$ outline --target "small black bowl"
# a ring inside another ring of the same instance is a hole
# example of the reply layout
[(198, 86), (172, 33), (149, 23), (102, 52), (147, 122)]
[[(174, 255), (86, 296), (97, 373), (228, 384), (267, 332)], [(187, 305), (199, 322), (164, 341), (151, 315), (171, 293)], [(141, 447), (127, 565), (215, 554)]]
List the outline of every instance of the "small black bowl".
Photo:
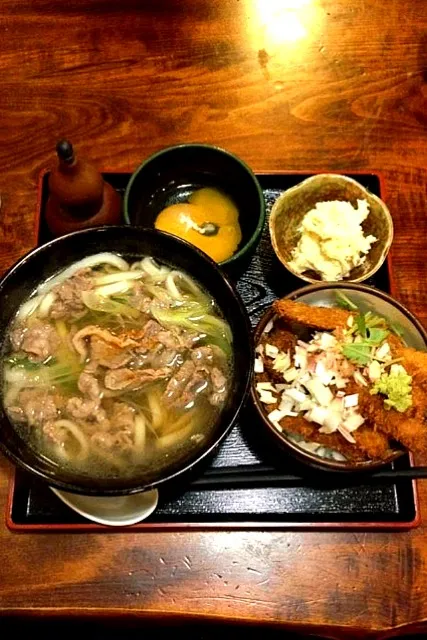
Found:
[(242, 232), (242, 240), (236, 253), (230, 258), (219, 264), (231, 272), (247, 263), (254, 252), (260, 239), (265, 220), (265, 203), (263, 193), (259, 183), (252, 171), (240, 158), (218, 147), (201, 144), (183, 144), (163, 149), (151, 156), (142, 163), (133, 174), (127, 187), (124, 198), (124, 218), (126, 223), (153, 228), (156, 217), (165, 207), (182, 202), (186, 202), (191, 193), (203, 187), (217, 187), (230, 196), (239, 210), (239, 221)]
[(228, 399), (217, 423), (199, 449), (191, 451), (186, 457), (159, 472), (155, 470), (141, 477), (109, 479), (92, 478), (72, 472), (40, 455), (21, 438), (7, 417), (2, 399), (0, 403), (0, 448), (13, 462), (58, 488), (77, 493), (107, 496), (129, 494), (151, 489), (187, 472), (209, 455), (230, 431), (248, 394), (252, 371), (253, 351), (249, 320), (239, 295), (214, 261), (188, 243), (168, 234), (156, 231), (126, 226), (107, 226), (76, 232), (52, 241), (30, 252), (11, 268), (0, 281), (0, 353), (4, 354), (7, 344), (7, 328), (20, 306), (39, 284), (70, 264), (87, 256), (104, 251), (115, 252), (130, 260), (150, 256), (169, 266), (183, 270), (192, 275), (214, 298), (231, 328), (233, 336), (234, 362), (231, 388)]

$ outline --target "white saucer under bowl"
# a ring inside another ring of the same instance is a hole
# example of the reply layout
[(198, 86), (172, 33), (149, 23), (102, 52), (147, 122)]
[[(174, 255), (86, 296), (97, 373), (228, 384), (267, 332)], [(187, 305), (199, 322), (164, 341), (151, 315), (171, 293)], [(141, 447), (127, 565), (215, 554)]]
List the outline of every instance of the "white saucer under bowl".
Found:
[(111, 526), (128, 526), (134, 524), (143, 520), (153, 513), (157, 506), (159, 495), (157, 490), (148, 491), (129, 495), (109, 497), (102, 497), (76, 494), (50, 487), (57, 497), (63, 501), (66, 505), (84, 517), (100, 524)]

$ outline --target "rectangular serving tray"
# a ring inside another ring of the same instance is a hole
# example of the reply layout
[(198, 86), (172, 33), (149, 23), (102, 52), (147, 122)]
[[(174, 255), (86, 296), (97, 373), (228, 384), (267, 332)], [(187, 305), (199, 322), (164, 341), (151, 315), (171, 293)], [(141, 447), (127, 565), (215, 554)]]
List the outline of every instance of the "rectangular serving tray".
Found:
[[(203, 472), (189, 484), (162, 490), (159, 507), (149, 519), (126, 529), (132, 531), (203, 529), (375, 529), (398, 530), (416, 527), (420, 522), (416, 482), (410, 479), (374, 481), (367, 475), (352, 483), (347, 479), (334, 475), (333, 483), (319, 485), (318, 474), (311, 472), (284, 453), (278, 462), (266, 441), (257, 414), (248, 406), (243, 412), (237, 424)], [(61, 503), (45, 483), (18, 468), (10, 482), (6, 518), (7, 526), (13, 531), (112, 531), (107, 527), (90, 523)], [(254, 326), (272, 301), (304, 285), (302, 281), (287, 274), (272, 251), (267, 223), (260, 244), (248, 268), (236, 283)], [(275, 200), (282, 192), (314, 173), (310, 172), (257, 173), (265, 197), (268, 216)], [(41, 175), (35, 231), (35, 244), (42, 244), (50, 239), (43, 215), (48, 195), (48, 172)], [(390, 257), (368, 284), (393, 294), (392, 266)], [(384, 197), (384, 189), (379, 174), (352, 173), (348, 174), (377, 195)], [(129, 173), (104, 172), (104, 176), (119, 192), (123, 192), (130, 177)], [(389, 468), (399, 470), (410, 469), (412, 457), (406, 454)], [(231, 473), (234, 479), (232, 484), (223, 484)], [(287, 476), (280, 478), (280, 471), (286, 471)]]

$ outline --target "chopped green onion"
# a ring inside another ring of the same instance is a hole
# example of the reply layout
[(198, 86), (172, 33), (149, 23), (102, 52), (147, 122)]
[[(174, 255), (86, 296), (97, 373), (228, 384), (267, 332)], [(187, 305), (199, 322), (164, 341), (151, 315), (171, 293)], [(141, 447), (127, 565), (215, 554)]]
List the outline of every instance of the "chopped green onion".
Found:
[(338, 293), (337, 291), (336, 298), (337, 306), (344, 309), (352, 311), (358, 311), (358, 309), (357, 305), (348, 298), (343, 292), (339, 291)]

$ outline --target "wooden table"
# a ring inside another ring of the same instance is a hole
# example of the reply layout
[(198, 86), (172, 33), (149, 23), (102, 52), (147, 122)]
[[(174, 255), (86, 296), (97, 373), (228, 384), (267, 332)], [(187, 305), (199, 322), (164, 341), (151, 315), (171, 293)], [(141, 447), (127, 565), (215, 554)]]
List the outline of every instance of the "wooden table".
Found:
[[(135, 0), (2, 0), (0, 18), (0, 189), (2, 201), (0, 224), (0, 268), (1, 272), (32, 247), (37, 182), (40, 170), (52, 164), (55, 141), (68, 136), (79, 150), (107, 169), (130, 171), (153, 150), (182, 141), (212, 142), (237, 153), (256, 170), (356, 170), (384, 172), (388, 204), (395, 220), (394, 264), (398, 297), (427, 324), (427, 169), (427, 29), (425, 0), (390, 0), (387, 4), (362, 0), (162, 0), (145, 3)], [(186, 616), (278, 624), (321, 631), (327, 629), (330, 637), (357, 637), (364, 629), (380, 639), (391, 630), (420, 629), (427, 616), (427, 526), (405, 533), (228, 532), (74, 534), (13, 534), (0, 524), (0, 610), (4, 613), (87, 615)], [(11, 465), (0, 459), (0, 512), (4, 510)], [(427, 482), (420, 483), (422, 516), (427, 506)]]

